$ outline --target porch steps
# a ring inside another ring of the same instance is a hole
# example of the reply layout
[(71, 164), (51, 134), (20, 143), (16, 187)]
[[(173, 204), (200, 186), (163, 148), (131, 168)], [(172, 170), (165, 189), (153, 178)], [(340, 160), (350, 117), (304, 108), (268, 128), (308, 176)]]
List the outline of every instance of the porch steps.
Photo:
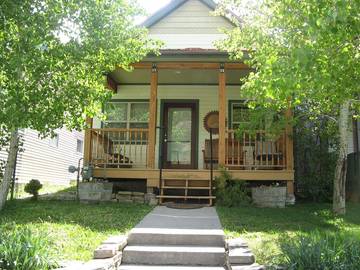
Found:
[[(210, 190), (210, 187), (191, 187), (175, 186), (163, 186), (163, 189), (195, 189), (193, 190), (197, 189), (202, 190), (200, 189), (205, 190)], [(216, 187), (213, 187), (213, 191), (215, 188)]]
[(214, 189), (209, 178), (205, 179), (193, 178), (183, 177), (185, 178), (168, 178), (162, 179), (162, 183), (160, 189), (160, 193), (157, 197), (159, 198), (161, 204), (171, 201), (175, 200), (177, 202), (189, 202), (189, 200), (196, 201), (201, 204), (212, 206), (215, 196), (211, 195), (213, 194)]

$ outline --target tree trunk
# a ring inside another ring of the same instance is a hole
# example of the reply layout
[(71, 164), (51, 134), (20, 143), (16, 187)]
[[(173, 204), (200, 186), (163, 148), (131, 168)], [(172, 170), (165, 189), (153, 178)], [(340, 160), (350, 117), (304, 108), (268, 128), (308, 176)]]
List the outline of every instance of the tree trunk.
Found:
[(6, 202), (13, 175), (14, 170), (16, 161), (16, 155), (18, 151), (19, 147), (19, 139), (18, 130), (16, 130), (11, 132), (9, 150), (4, 176), (3, 180), (0, 185), (0, 211), (2, 210)]
[(346, 200), (346, 196), (345, 192), (346, 184), (347, 160), (348, 140), (348, 129), (349, 113), (350, 101), (346, 100), (340, 107), (339, 124), (339, 154), (335, 170), (334, 186), (333, 201), (333, 209), (334, 213), (342, 215), (346, 214), (346, 206), (345, 208)]

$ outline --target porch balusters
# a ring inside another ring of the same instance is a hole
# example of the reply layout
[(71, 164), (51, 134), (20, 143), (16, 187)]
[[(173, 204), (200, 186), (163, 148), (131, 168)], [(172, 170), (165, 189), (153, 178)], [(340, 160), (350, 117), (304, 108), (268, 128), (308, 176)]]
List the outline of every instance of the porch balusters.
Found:
[(149, 129), (132, 129), (110, 128), (105, 128), (103, 129), (91, 129), (92, 135), (91, 145), (92, 149), (91, 162), (95, 168), (130, 168), (134, 167), (143, 168), (147, 166), (148, 160), (147, 161), (148, 153), (148, 141)]
[(251, 170), (256, 169), (286, 169), (286, 132), (282, 133), (278, 137), (273, 139), (267, 135), (265, 131), (257, 131), (254, 133), (244, 132), (239, 139), (236, 135), (236, 131), (229, 129), (227, 132), (225, 147), (226, 151), (225, 166), (234, 169), (247, 169)]

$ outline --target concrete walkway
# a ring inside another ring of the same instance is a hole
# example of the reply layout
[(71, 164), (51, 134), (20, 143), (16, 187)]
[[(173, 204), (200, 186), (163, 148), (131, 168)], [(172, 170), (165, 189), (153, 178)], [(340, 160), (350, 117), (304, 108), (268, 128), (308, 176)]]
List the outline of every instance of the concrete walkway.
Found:
[(128, 246), (124, 249), (123, 258), (123, 264), (120, 268), (121, 270), (134, 269), (152, 269), (156, 266), (160, 269), (202, 269), (212, 269), (217, 270), (224, 269), (225, 259), (225, 238), (218, 215), (217, 214), (215, 208), (207, 207), (196, 209), (174, 209), (163, 206), (158, 206), (141, 221), (130, 233), (128, 240)]
[(157, 206), (154, 210), (145, 217), (135, 228), (136, 229), (154, 228), (163, 229), (179, 229), (202, 230), (223, 230), (218, 216), (216, 211), (214, 207), (205, 207), (197, 209), (177, 209), (169, 208), (165, 206)]

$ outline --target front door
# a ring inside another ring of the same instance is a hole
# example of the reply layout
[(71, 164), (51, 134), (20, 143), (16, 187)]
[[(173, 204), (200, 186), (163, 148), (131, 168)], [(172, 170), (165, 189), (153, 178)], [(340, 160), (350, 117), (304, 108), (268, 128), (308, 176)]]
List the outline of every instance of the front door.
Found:
[(163, 167), (171, 169), (196, 169), (196, 164), (195, 160), (196, 152), (196, 103), (186, 102), (188, 103), (164, 103), (164, 118), (163, 125), (164, 129), (163, 152)]

